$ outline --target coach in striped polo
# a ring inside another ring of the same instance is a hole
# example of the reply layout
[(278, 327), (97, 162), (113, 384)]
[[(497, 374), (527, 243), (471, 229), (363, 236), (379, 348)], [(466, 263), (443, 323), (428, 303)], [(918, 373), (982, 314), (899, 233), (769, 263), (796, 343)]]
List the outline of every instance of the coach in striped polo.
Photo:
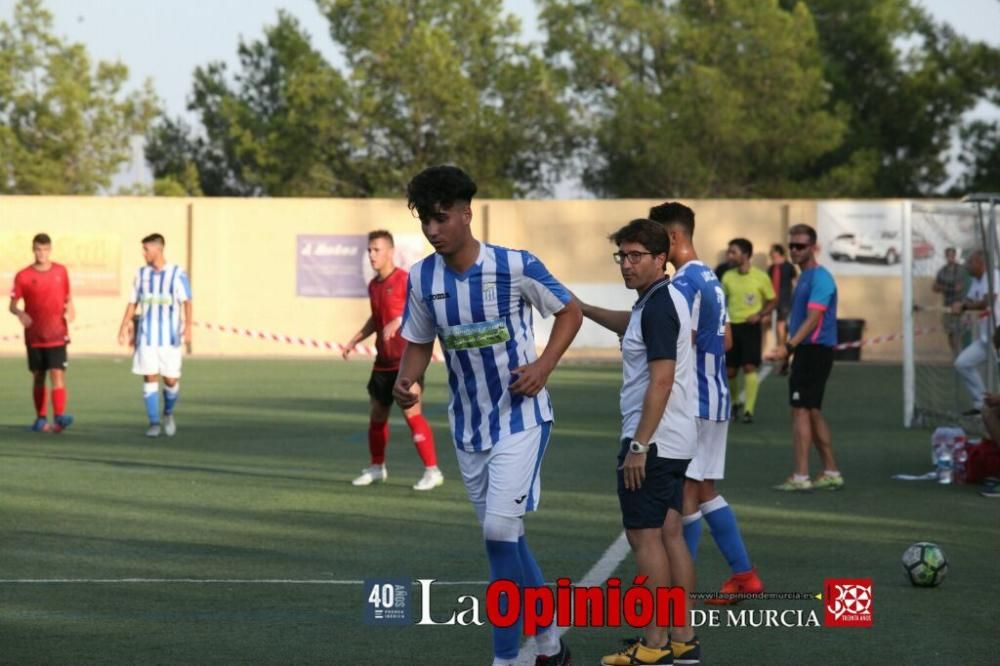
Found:
[[(440, 340), (446, 359), (450, 392), (449, 417), (462, 478), (483, 530), (491, 580), (510, 579), (522, 586), (543, 586), (544, 577), (525, 541), (523, 514), (536, 509), (540, 496), (540, 466), (549, 438), (554, 413), (544, 384), (583, 323), (581, 311), (570, 294), (532, 253), (481, 243), (471, 233), (471, 201), (478, 188), (469, 176), (456, 166), (434, 166), (412, 178), (407, 189), (409, 209), (419, 216), (423, 233), (436, 252), (411, 267), (402, 334), (407, 341), (393, 395), (404, 410), (420, 398), (413, 388), (429, 364), (435, 337)], [(521, 621), (508, 628), (493, 628), (494, 666), (513, 664), (518, 658)], [(541, 630), (538, 636), (539, 665), (569, 664), (569, 652), (552, 630)], [(555, 315), (551, 336), (543, 352), (536, 357), (532, 326), (532, 306), (544, 316)], [(459, 658), (460, 663), (473, 663), (473, 658)]]
[[(145, 435), (157, 438), (162, 432), (169, 436), (176, 434), (176, 425), (173, 414), (179, 395), (182, 358), (182, 343), (191, 343), (192, 310), (190, 282), (185, 271), (178, 266), (167, 262), (164, 256), (165, 238), (159, 234), (152, 234), (142, 239), (142, 249), (146, 265), (138, 270), (131, 295), (119, 331), (119, 344), (127, 344), (131, 338), (134, 345), (134, 352), (132, 372), (144, 378), (143, 393), (149, 424)], [(162, 374), (164, 405), (161, 419), (159, 404), (159, 378)], [(134, 317), (135, 321), (134, 331), (130, 331)]]

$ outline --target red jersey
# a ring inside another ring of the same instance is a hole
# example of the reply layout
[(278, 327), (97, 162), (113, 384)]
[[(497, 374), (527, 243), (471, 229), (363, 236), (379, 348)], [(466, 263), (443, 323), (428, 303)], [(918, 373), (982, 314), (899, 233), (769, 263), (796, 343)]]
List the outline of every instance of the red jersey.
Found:
[(398, 370), (400, 360), (407, 342), (401, 335), (401, 327), (388, 339), (384, 339), (383, 332), (385, 326), (397, 318), (401, 319), (405, 309), (407, 293), (408, 272), (398, 267), (384, 280), (372, 279), (368, 286), (372, 316), (375, 324), (377, 357), (374, 364), (376, 369), (386, 371)]
[(68, 328), (65, 316), (66, 304), (70, 294), (70, 283), (65, 266), (54, 262), (48, 271), (39, 271), (32, 265), (16, 273), (11, 297), (15, 300), (24, 299), (24, 311), (32, 318), (32, 324), (24, 331), (27, 345), (35, 348), (56, 347), (68, 344)]

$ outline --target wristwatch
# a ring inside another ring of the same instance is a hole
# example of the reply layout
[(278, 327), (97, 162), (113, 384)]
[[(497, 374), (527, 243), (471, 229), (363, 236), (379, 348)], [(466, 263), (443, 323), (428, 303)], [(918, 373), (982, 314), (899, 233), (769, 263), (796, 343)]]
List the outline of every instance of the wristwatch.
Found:
[(640, 454), (647, 453), (651, 446), (643, 444), (637, 440), (634, 439), (630, 441), (629, 450), (633, 453)]

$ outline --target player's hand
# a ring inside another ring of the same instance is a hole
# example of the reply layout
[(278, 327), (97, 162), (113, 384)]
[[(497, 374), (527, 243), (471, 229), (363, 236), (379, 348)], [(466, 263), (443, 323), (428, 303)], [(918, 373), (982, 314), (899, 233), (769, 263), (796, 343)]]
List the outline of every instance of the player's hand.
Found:
[(754, 314), (747, 317), (746, 323), (751, 324), (757, 324), (761, 321), (762, 317), (758, 314)]
[(534, 397), (544, 388), (552, 369), (543, 364), (540, 359), (512, 370), (512, 373), (517, 379), (509, 386), (511, 393), (523, 395), (530, 397)]
[(192, 343), (193, 335), (192, 328), (190, 325), (186, 325), (183, 332), (183, 340), (185, 344), (189, 345)]
[(72, 323), (75, 319), (75, 308), (72, 302), (69, 302), (65, 310), (65, 316), (67, 323)]
[(131, 346), (132, 340), (131, 332), (127, 326), (122, 326), (124, 327), (120, 327), (118, 334), (118, 339), (119, 345), (124, 346)]
[(645, 478), (645, 469), (647, 453), (638, 453), (629, 452), (626, 456), (623, 464), (619, 469), (623, 470), (624, 474), (624, 482), (626, 489), (632, 491), (639, 490)]
[(17, 315), (20, 322), (25, 329), (29, 328), (33, 322), (32, 318), (25, 312), (21, 312)]
[(419, 400), (419, 393), (412, 391), (414, 382), (404, 377), (398, 377), (393, 387), (393, 396), (399, 406), (403, 409), (407, 409), (417, 404)]
[(789, 354), (786, 348), (783, 346), (774, 348), (764, 355), (764, 360), (771, 361), (782, 361), (788, 358)]
[(384, 326), (382, 332), (382, 336), (385, 341), (395, 336), (401, 327), (402, 321), (402, 317), (396, 317)]
[(952, 314), (961, 314), (963, 310), (962, 311), (963, 306), (963, 302), (959, 301), (954, 303), (950, 307)]
[(354, 350), (354, 345), (349, 344), (342, 346), (341, 354), (343, 360), (347, 360), (350, 355)]

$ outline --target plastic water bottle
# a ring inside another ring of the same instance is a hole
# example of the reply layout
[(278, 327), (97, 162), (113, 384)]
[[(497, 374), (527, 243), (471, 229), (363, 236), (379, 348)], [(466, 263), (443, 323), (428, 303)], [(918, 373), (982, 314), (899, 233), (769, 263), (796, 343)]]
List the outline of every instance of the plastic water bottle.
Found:
[(964, 434), (958, 436), (954, 439), (952, 448), (953, 470), (953, 476), (955, 483), (965, 483), (966, 477), (966, 465), (968, 458), (968, 452), (966, 442)]
[(949, 442), (949, 445), (943, 446), (938, 453), (938, 457), (936, 461), (936, 466), (939, 484), (951, 484), (953, 479), (953, 452)]
[(932, 435), (931, 442), (931, 463), (936, 466), (938, 462), (941, 449), (950, 444), (951, 438), (951, 427), (942, 426), (935, 429)]

